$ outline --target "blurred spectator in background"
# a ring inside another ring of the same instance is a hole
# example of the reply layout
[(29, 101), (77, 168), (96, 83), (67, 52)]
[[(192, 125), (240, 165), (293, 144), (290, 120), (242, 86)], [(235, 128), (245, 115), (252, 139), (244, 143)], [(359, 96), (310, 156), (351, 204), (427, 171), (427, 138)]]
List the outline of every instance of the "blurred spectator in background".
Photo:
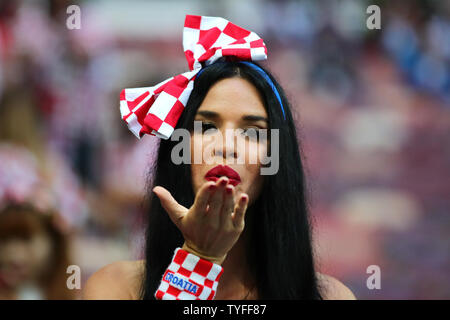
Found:
[(6, 183), (5, 188), (15, 187), (15, 183), (19, 183), (24, 179), (28, 179), (26, 172), (33, 172), (36, 177), (37, 182), (48, 186), (54, 195), (54, 202), (66, 221), (74, 226), (81, 227), (87, 217), (88, 209), (84, 193), (76, 177), (64, 159), (48, 145), (40, 116), (34, 104), (35, 98), (27, 87), (18, 87), (16, 88), (7, 88), (0, 100), (0, 150), (3, 158), (0, 165), (3, 175), (0, 179)]
[(77, 297), (77, 291), (69, 290), (66, 285), (67, 274), (66, 270), (73, 258), (70, 249), (71, 235), (83, 226), (87, 213), (87, 205), (81, 188), (75, 176), (64, 160), (48, 146), (38, 110), (35, 106), (33, 92), (28, 86), (7, 86), (0, 99), (0, 299), (72, 299)]
[(6, 204), (6, 206), (0, 209), (0, 299), (75, 299), (76, 290), (69, 290), (66, 285), (67, 274), (66, 269), (71, 263), (69, 256), (68, 237), (64, 228), (57, 222), (57, 214), (49, 211), (43, 211), (31, 205), (21, 204)]
[(0, 299), (72, 299), (76, 297), (76, 291), (69, 290), (66, 285), (66, 269), (71, 264), (70, 240), (75, 221), (71, 219), (72, 215), (66, 201), (62, 199), (64, 193), (70, 194), (74, 191), (69, 188), (65, 189), (55, 189), (44, 176), (39, 168), (39, 162), (32, 152), (21, 146), (8, 143), (0, 143)]

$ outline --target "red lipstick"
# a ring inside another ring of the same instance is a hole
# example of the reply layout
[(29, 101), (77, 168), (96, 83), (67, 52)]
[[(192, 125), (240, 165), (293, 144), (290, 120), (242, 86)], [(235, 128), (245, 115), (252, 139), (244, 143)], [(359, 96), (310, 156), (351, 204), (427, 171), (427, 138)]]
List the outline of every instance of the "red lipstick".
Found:
[(234, 186), (238, 185), (241, 181), (239, 174), (234, 170), (230, 167), (226, 165), (218, 165), (207, 172), (205, 176), (205, 179), (209, 181), (217, 181), (221, 176), (225, 176), (229, 178), (229, 183), (233, 185)]

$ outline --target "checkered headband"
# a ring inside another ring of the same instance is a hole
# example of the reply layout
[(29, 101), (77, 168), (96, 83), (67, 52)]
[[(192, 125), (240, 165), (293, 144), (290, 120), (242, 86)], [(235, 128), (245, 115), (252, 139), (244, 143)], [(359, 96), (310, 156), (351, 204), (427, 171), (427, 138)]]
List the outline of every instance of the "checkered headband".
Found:
[(231, 56), (242, 61), (254, 61), (267, 59), (267, 49), (262, 39), (255, 33), (244, 29), (220, 17), (213, 17), (190, 15), (186, 15), (183, 33), (183, 47), (190, 71), (170, 78), (152, 87), (130, 88), (122, 90), (120, 97), (120, 110), (122, 118), (136, 137), (140, 138), (145, 134), (154, 135), (164, 139), (169, 139), (188, 101), (193, 88), (196, 76), (202, 67), (202, 63), (206, 66), (211, 64), (220, 58)]

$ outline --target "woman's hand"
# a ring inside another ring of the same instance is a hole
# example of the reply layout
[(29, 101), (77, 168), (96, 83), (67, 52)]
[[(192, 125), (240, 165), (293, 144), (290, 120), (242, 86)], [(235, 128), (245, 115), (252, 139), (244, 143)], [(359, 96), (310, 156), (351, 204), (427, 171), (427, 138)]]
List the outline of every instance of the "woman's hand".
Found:
[(248, 202), (248, 194), (242, 193), (236, 204), (234, 203), (235, 189), (231, 184), (228, 184), (228, 177), (222, 177), (215, 182), (210, 181), (202, 185), (196, 195), (194, 203), (190, 209), (188, 209), (178, 203), (166, 189), (160, 186), (153, 188), (153, 190), (160, 200), (163, 207), (169, 215), (170, 219), (178, 228), (182, 232), (185, 242), (182, 249), (215, 263), (220, 264), (224, 261), (228, 252), (235, 244), (243, 230), (245, 225), (244, 220)]

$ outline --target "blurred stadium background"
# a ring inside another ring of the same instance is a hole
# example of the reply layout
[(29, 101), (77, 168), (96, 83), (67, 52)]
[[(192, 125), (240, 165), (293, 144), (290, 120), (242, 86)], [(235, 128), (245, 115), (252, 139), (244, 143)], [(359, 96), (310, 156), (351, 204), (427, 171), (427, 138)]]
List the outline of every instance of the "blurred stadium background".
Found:
[[(296, 113), (311, 193), (311, 211), (315, 222), (314, 235), (320, 270), (336, 277), (349, 287), (359, 299), (450, 299), (450, 1), (359, 1), (353, 0), (319, 1), (273, 1), (253, 0), (208, 1), (204, 0), (116, 1), (97, 0), (87, 1), (17, 1), (1, 0), (0, 5), (0, 207), (19, 202), (31, 202), (38, 207), (54, 209), (59, 213), (55, 223), (68, 239), (70, 262), (81, 267), (82, 283), (99, 268), (114, 261), (142, 258), (145, 185), (158, 144), (157, 138), (147, 136), (139, 141), (128, 130), (119, 113), (119, 91), (126, 87), (149, 86), (188, 70), (182, 47), (182, 30), (185, 14), (220, 16), (260, 34), (268, 47), (268, 59), (264, 64), (274, 73), (286, 90)], [(11, 274), (33, 262), (12, 249), (6, 254), (6, 242), (15, 237), (0, 234), (0, 272)], [(373, 3), (381, 7), (381, 30), (368, 30), (366, 7)], [(81, 30), (68, 30), (66, 8), (73, 3), (81, 7)], [(378, 265), (381, 271), (381, 289), (368, 289), (366, 283), (369, 265)], [(46, 298), (41, 294), (21, 288), (27, 276), (15, 275), (18, 290), (13, 298)], [(0, 280), (0, 298), (9, 296), (3, 291)], [(79, 298), (79, 290), (75, 290), (73, 298)]]

